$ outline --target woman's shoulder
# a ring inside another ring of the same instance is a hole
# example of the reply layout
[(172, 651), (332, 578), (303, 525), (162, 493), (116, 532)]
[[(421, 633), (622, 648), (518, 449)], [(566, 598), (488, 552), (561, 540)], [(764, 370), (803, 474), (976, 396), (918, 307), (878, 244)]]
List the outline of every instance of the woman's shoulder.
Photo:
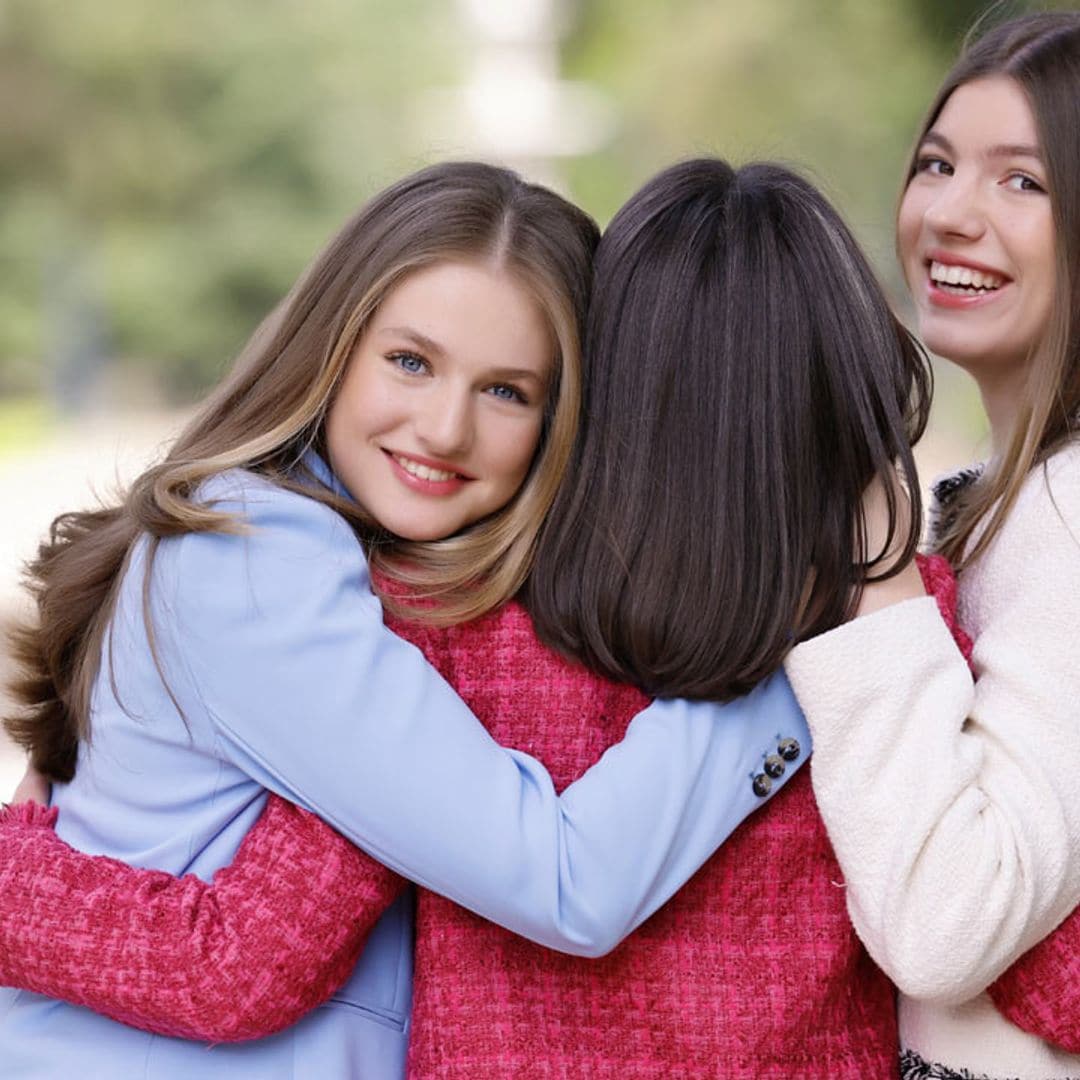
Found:
[[(260, 506), (279, 506), (300, 513), (308, 512), (337, 514), (317, 498), (320, 490), (329, 490), (319, 477), (307, 472), (288, 477), (290, 483), (284, 484), (271, 477), (250, 469), (234, 468), (213, 474), (199, 483), (193, 494), (193, 501), (201, 505), (246, 514), (249, 508), (256, 514)], [(302, 488), (310, 488), (310, 494), (306, 493)]]
[(226, 513), (234, 517), (241, 533), (258, 536), (262, 530), (271, 529), (271, 536), (281, 532), (310, 532), (311, 538), (323, 543), (348, 539), (350, 548), (356, 546), (355, 534), (342, 516), (319, 497), (320, 493), (331, 491), (316, 474), (298, 473), (288, 485), (252, 470), (236, 468), (217, 473), (203, 481), (195, 491), (193, 501), (202, 506)]
[(289, 595), (324, 584), (345, 581), (365, 594), (370, 591), (367, 562), (361, 544), (346, 519), (317, 497), (317, 486), (310, 495), (249, 470), (233, 469), (211, 476), (200, 484), (192, 499), (195, 504), (228, 515), (229, 522), (220, 529), (190, 531), (162, 542), (155, 557), (154, 579), (167, 593), (193, 595), (201, 590), (193, 589), (193, 582), (212, 582), (219, 595), (236, 592), (238, 598), (247, 597), (255, 586), (260, 594)]
[[(1080, 436), (1068, 440), (1029, 471), (993, 545), (1008, 548), (1010, 539), (1025, 545), (1037, 533), (1041, 544), (1052, 543), (1055, 533), (1064, 541), (1080, 539)], [(938, 478), (931, 484), (931, 500), (928, 519), (928, 536), (931, 544), (949, 525), (964, 492), (983, 475), (984, 463), (976, 463)], [(982, 532), (977, 527), (973, 540)]]
[(1051, 493), (1059, 492), (1066, 497), (1075, 499), (1080, 493), (1080, 434), (1069, 439), (1048, 458), (1045, 464), (1043, 483)]
[(1036, 531), (1045, 542), (1060, 533), (1062, 541), (1072, 537), (1074, 542), (1080, 542), (1080, 438), (1067, 441), (1042, 462), (1034, 466), (1026, 478), (1006, 523), (1026, 532)]
[(1066, 604), (1070, 612), (1075, 604), (1075, 589), (1080, 587), (1080, 443), (1070, 441), (1032, 468), (998, 531), (984, 552), (962, 576), (967, 605), (964, 615), (974, 626), (985, 625), (992, 612), (1009, 610), (1014, 618), (1019, 606), (1030, 608), (1038, 618), (1048, 605)]
[(271, 497), (279, 493), (286, 494), (286, 490), (255, 471), (239, 468), (232, 468), (209, 476), (198, 485), (194, 493), (194, 500), (202, 504), (221, 502), (241, 501), (255, 493)]

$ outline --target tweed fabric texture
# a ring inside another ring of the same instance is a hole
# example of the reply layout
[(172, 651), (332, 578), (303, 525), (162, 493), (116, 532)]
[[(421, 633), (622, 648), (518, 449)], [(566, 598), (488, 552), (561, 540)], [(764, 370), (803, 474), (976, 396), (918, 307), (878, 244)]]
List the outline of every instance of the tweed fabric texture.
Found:
[(68, 846), (52, 830), (57, 812), (32, 804), (6, 808), (0, 817), (0, 984), (58, 997), (136, 1027), (197, 1041), (234, 1042), (266, 1035), (290, 1025), (333, 994), (350, 973), (377, 918), (405, 883), (360, 852), (313, 815), (272, 796), (257, 824), (245, 838), (233, 863), (215, 873), (212, 887), (200, 878), (132, 867), (114, 858), (85, 856)]
[(988, 988), (988, 992), (997, 1009), (1015, 1025), (1074, 1054), (1080, 1054), (1080, 909), (1076, 909), (1058, 928), (1016, 961), (1008, 971)]
[[(429, 893), (419, 896), (410, 1073), (413, 1077), (756, 1077), (820, 1076), (823, 1062), (834, 1077), (885, 1075), (896, 1056), (892, 990), (862, 951), (846, 917), (838, 869), (815, 809), (808, 776), (802, 774), (738, 831), (677, 896), (607, 957), (588, 962), (548, 952)], [(565, 786), (619, 737), (644, 700), (635, 690), (605, 682), (539, 649), (526, 613), (515, 608), (449, 634), (449, 657), (433, 657), (498, 739), (519, 746), (545, 761), (557, 786)]]

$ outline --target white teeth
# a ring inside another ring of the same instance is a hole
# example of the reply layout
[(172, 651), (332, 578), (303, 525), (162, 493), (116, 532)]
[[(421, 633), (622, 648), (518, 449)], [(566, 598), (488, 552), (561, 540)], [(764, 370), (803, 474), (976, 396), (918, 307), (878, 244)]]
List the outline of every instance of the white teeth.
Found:
[(423, 480), (438, 482), (443, 482), (454, 478), (457, 474), (453, 472), (435, 469), (399, 455), (394, 454), (394, 459), (405, 471)]
[(1004, 278), (991, 272), (975, 270), (968, 267), (932, 261), (930, 265), (930, 279), (939, 285), (958, 286), (962, 289), (986, 292), (1000, 288), (1004, 283)]

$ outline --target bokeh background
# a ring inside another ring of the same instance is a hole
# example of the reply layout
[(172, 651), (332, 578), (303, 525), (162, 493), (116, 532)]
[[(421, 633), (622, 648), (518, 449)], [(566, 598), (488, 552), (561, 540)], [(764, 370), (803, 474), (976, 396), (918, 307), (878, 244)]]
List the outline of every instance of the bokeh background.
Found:
[[(892, 216), (911, 133), (967, 28), (988, 6), (981, 0), (379, 0), (189, 0), (161, 5), (131, 0), (0, 0), (0, 622), (19, 610), (18, 569), (55, 513), (103, 498), (165, 445), (198, 395), (222, 372), (254, 326), (289, 286), (320, 244), (366, 196), (404, 172), (436, 159), (477, 156), (504, 161), (567, 192), (603, 222), (644, 179), (675, 158), (715, 152), (738, 162), (765, 157), (798, 164), (833, 197), (870, 253), (900, 311), (906, 302), (892, 255)], [(939, 368), (935, 418), (921, 452), (925, 477), (976, 456), (984, 435), (977, 403), (964, 377)], [(0, 744), (0, 798), (10, 791), (19, 768), (14, 755)], [(998, 15), (1030, 6), (995, 4)]]

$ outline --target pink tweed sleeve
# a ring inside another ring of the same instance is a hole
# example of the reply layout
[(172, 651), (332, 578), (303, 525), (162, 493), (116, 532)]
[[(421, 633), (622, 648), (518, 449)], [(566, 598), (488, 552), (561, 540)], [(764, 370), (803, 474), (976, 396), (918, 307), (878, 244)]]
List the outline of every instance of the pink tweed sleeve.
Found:
[(29, 804), (7, 808), (0, 815), (0, 983), (66, 1000), (135, 1027), (167, 1035), (208, 1042), (235, 1042), (267, 1035), (290, 1025), (334, 994), (350, 973), (376, 920), (405, 885), (402, 879), (357, 849), (315, 816), (271, 795), (262, 816), (243, 841), (232, 864), (216, 872), (212, 885), (190, 874), (179, 878), (163, 872), (134, 868), (115, 859), (85, 855), (66, 844), (55, 834), (56, 811)]
[(1080, 909), (1077, 909), (1051, 934), (1016, 961), (988, 990), (997, 1009), (1012, 1023), (1034, 1035), (1075, 1054), (1080, 1053)]
[(965, 659), (971, 664), (973, 643), (970, 637), (957, 622), (957, 589), (955, 575), (948, 561), (940, 555), (916, 555), (916, 561), (927, 593), (935, 598), (940, 613)]

